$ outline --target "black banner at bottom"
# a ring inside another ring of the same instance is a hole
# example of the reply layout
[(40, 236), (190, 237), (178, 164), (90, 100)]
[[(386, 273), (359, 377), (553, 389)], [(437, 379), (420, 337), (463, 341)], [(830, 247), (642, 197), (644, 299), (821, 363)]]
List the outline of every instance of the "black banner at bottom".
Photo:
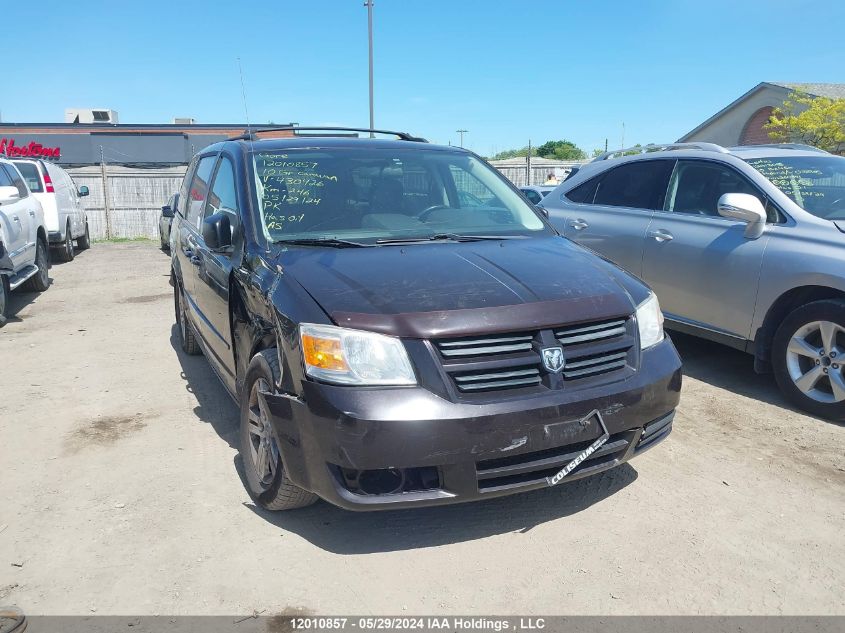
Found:
[(460, 633), (464, 632), (585, 633), (845, 633), (845, 616), (539, 616), (406, 616), (364, 616), (270, 615), (259, 614), (247, 616), (31, 616), (13, 633), (112, 633), (245, 633), (342, 632), (437, 632)]

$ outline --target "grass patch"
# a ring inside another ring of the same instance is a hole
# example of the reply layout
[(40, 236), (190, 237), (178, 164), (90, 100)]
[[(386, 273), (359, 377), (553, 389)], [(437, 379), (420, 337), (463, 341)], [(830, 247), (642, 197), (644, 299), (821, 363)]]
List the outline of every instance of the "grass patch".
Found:
[(93, 240), (94, 243), (117, 243), (140, 242), (151, 242), (156, 241), (150, 238), (144, 237), (114, 237), (110, 238), (102, 238)]

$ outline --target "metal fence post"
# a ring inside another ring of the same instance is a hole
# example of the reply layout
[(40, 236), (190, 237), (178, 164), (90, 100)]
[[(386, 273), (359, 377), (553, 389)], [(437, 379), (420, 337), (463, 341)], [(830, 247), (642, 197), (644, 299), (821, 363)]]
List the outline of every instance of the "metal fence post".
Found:
[(101, 170), (103, 185), (103, 193), (104, 207), (105, 221), (106, 239), (111, 239), (112, 235), (111, 226), (111, 215), (109, 201), (109, 186), (104, 157), (103, 145), (100, 145), (101, 161)]

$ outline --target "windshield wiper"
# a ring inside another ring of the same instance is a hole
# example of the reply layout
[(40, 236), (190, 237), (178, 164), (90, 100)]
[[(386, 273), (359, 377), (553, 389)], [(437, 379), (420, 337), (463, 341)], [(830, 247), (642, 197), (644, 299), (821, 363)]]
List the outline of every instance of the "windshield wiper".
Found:
[(445, 241), (468, 242), (490, 240), (497, 240), (518, 239), (525, 236), (507, 236), (485, 235), (466, 235), (451, 233), (440, 233), (429, 236), (402, 238), (388, 238), (375, 240), (377, 244), (415, 243), (433, 241)]
[(354, 241), (335, 238), (292, 238), (290, 239), (283, 239), (274, 241), (273, 244), (281, 244), (311, 246), (321, 246), (337, 248), (343, 248), (350, 247), (359, 248), (370, 247), (374, 245)]

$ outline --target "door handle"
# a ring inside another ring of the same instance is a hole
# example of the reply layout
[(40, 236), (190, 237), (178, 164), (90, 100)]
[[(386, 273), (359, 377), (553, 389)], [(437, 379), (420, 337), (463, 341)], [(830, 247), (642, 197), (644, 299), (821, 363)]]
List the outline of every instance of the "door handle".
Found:
[(585, 220), (578, 218), (569, 222), (569, 225), (576, 230), (582, 230), (588, 228), (589, 224)]
[(190, 259), (191, 264), (198, 266), (200, 265), (200, 258), (196, 256), (191, 256)]
[(35, 215), (36, 215), (34, 211), (30, 210), (29, 213), (30, 216), (35, 217)]
[(657, 229), (659, 230), (650, 231), (646, 234), (650, 237), (661, 243), (669, 241), (675, 238), (671, 233), (662, 229)]
[(17, 216), (13, 216), (13, 220), (19, 224), (21, 222), (18, 216), (16, 215)]

